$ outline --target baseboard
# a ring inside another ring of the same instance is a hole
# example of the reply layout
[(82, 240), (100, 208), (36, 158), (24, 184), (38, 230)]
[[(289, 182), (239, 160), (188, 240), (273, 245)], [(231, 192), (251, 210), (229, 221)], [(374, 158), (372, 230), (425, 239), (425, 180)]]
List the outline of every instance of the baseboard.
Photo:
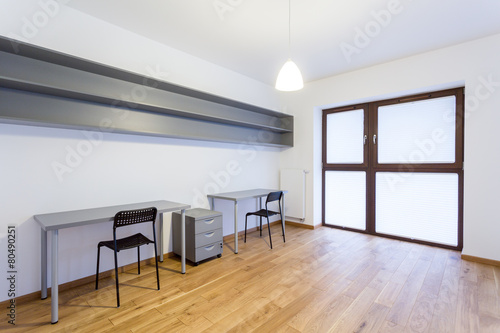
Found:
[(490, 265), (500, 267), (500, 261), (489, 259), (478, 257), (467, 255), (462, 254), (461, 257), (461, 259), (474, 262)]
[[(224, 235), (223, 240), (225, 242), (229, 242), (234, 241), (234, 234), (230, 234), (225, 236)], [(259, 228), (257, 227), (247, 228), (247, 233), (249, 233), (259, 231)], [(270, 225), (280, 224), (281, 222), (280, 220), (276, 220), (278, 221), (270, 222)], [(243, 236), (244, 236), (245, 231), (244, 230), (238, 232), (238, 237)], [(267, 222), (263, 223), (263, 230), (266, 229), (267, 229)]]
[[(314, 229), (320, 227), (321, 225), (314, 226), (295, 222), (287, 221), (285, 221), (285, 224), (308, 229)], [(230, 234), (223, 237), (223, 241), (225, 242), (229, 242), (234, 240), (234, 234)], [(258, 227), (247, 228), (247, 233), (259, 231)], [(271, 222), (270, 221), (270, 225), (274, 225), (279, 224), (282, 222), (279, 220)], [(238, 237), (243, 236), (244, 236), (244, 230), (238, 232)], [(263, 224), (263, 230), (268, 228), (267, 227), (267, 222)]]
[(320, 226), (315, 226), (301, 223), (289, 221), (285, 221), (285, 224), (292, 225), (292, 226), (304, 228), (309, 229), (314, 229)]
[[(59, 285), (59, 291), (63, 291), (86, 284), (93, 282), (95, 282), (95, 275), (91, 275), (83, 278), (65, 283)], [(25, 302), (36, 300), (41, 298), (41, 291), (37, 291), (32, 293), (21, 296), (15, 298), (16, 304), (21, 304)], [(137, 268), (137, 262), (135, 262), (118, 268), (119, 274), (129, 270)], [(114, 268), (107, 271), (100, 272), (99, 279), (114, 276)], [(148, 258), (150, 259), (145, 259), (140, 262), (141, 267), (147, 265), (154, 265), (155, 263), (154, 258)], [(0, 302), (0, 308), (10, 305), (10, 300)], [(164, 255), (164, 257), (167, 258), (175, 256), (174, 252), (170, 252)], [(49, 298), (51, 294), (51, 290), (50, 286), (47, 290), (47, 294)]]

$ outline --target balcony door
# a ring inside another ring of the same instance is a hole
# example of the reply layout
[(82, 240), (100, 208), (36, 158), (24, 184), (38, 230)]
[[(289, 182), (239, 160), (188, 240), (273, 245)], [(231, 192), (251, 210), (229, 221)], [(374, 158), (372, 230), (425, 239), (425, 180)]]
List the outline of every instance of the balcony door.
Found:
[(323, 224), (329, 226), (456, 249), (461, 249), (463, 241), (462, 205), (463, 197), (463, 88), (338, 108), (323, 110)]

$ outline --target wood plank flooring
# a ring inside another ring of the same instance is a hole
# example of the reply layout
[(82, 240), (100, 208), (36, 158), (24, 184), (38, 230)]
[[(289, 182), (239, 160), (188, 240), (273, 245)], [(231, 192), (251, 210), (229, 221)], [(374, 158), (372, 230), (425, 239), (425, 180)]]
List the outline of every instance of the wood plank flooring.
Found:
[(287, 242), (283, 243), (280, 237), (280, 225), (272, 226), (274, 250), (269, 249), (267, 237), (259, 238), (257, 231), (250, 234), (245, 245), (241, 239), (239, 254), (232, 253), (232, 242), (225, 243), (222, 258), (209, 260), (194, 267), (188, 262), (186, 275), (180, 274), (180, 260), (176, 257), (166, 259), (160, 266), (161, 290), (157, 292), (154, 266), (143, 266), (139, 277), (134, 269), (120, 274), (121, 308), (115, 308), (116, 303), (113, 277), (103, 278), (97, 291), (91, 283), (60, 292), (59, 323), (50, 325), (50, 300), (36, 300), (17, 305), (16, 328), (12, 328), (3, 317), (0, 328), (20, 332), (323, 332), (482, 332), (500, 332), (500, 268), (461, 260), (459, 252), (322, 227), (314, 230), (287, 226)]

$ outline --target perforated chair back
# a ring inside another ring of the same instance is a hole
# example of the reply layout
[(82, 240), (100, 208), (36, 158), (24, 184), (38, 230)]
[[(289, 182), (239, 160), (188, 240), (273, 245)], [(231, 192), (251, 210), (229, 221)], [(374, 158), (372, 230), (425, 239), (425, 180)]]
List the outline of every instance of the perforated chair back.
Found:
[(270, 192), (267, 197), (266, 202), (266, 204), (270, 202), (277, 201), (277, 200), (281, 200), (283, 193), (282, 191), (277, 191), (275, 192)]
[[(277, 191), (275, 192), (271, 192), (267, 195), (266, 202), (266, 210), (268, 210), (267, 208), (267, 204), (274, 201), (279, 201), (279, 209), (280, 209), (279, 213), (281, 214), (281, 197), (283, 194), (283, 192), (281, 191)], [(273, 212), (273, 216), (274, 215), (278, 212)]]
[(154, 206), (149, 208), (139, 209), (135, 210), (121, 211), (116, 214), (114, 218), (114, 228), (116, 228), (134, 224), (149, 222), (155, 223), (157, 212), (157, 210)]

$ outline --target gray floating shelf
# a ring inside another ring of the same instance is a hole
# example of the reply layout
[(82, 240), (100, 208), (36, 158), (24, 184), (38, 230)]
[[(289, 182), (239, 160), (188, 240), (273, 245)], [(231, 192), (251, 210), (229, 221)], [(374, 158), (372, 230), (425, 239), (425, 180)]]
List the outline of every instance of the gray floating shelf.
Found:
[[(0, 36), (0, 122), (19, 124), (146, 135), (281, 147), (293, 147), (293, 116), (184, 87), (65, 54), (6, 38)], [(140, 92), (139, 98), (133, 99), (134, 92)]]

